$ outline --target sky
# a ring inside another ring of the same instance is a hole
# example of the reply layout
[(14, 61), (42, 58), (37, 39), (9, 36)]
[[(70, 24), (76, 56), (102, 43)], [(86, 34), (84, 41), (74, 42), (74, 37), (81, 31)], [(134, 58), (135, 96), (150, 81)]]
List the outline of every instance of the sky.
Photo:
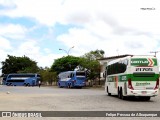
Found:
[[(67, 55), (67, 53), (74, 56), (81, 56), (93, 50), (97, 50), (97, 49), (105, 51), (105, 57), (128, 54), (139, 55), (154, 55), (154, 53), (149, 53), (152, 51), (160, 51), (160, 0), (0, 0), (0, 62), (4, 61), (7, 57), (7, 55), (11, 55), (19, 57), (26, 56), (37, 62), (38, 66), (43, 67), (51, 67), (55, 59), (60, 58)], [(157, 53), (157, 56), (160, 60), (160, 53)]]

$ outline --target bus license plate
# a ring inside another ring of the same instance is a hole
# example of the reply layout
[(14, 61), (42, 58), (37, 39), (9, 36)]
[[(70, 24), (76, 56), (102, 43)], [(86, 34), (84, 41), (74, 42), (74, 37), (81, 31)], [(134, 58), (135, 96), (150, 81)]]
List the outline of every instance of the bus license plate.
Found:
[(146, 94), (148, 92), (146, 91), (142, 91), (142, 94)]

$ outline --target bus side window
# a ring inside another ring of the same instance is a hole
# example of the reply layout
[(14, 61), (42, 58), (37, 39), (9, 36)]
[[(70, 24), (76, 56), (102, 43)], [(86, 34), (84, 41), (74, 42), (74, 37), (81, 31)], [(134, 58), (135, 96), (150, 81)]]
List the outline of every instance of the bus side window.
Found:
[(70, 78), (74, 77), (74, 74), (72, 72), (70, 75)]

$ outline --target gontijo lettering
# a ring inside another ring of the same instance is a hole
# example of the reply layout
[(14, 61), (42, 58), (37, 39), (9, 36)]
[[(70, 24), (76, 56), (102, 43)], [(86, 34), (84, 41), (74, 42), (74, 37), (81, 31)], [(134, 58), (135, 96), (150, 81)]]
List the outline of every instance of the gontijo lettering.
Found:
[(154, 58), (132, 58), (131, 61), (131, 65), (134, 66), (156, 66), (157, 64), (157, 60)]
[(135, 64), (139, 63), (138, 64), (142, 63), (146, 63), (144, 64), (149, 63), (148, 60), (142, 61), (143, 60), (135, 61), (132, 60), (131, 63)]

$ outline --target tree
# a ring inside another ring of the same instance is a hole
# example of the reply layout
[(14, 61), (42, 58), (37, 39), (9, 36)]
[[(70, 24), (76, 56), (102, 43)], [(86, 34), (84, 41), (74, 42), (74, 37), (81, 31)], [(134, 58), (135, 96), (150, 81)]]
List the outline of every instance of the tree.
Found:
[(51, 71), (53, 71), (57, 72), (58, 75), (60, 72), (67, 71), (73, 71), (76, 67), (77, 66), (81, 63), (78, 62), (80, 62), (80, 58), (78, 57), (71, 56), (67, 56), (65, 57), (61, 57), (63, 58), (56, 59), (51, 67)]
[(39, 72), (40, 76), (41, 74), (41, 80), (44, 82), (48, 82), (51, 86), (53, 82), (57, 82), (57, 76), (56, 72), (51, 72), (49, 68), (42, 69), (42, 67)]
[(22, 57), (18, 57), (9, 55), (7, 56), (8, 58), (6, 60), (1, 62), (2, 64), (2, 69), (1, 67), (2, 71), (3, 74), (16, 73), (26, 73), (31, 72), (29, 73), (34, 73), (38, 72), (39, 69), (37, 65), (37, 62), (36, 62), (32, 60), (28, 57), (24, 56)]
[(96, 60), (104, 57), (105, 52), (102, 50), (98, 50), (98, 49), (94, 51), (91, 51), (82, 56), (83, 57), (89, 60)]
[(82, 67), (86, 69), (87, 69), (88, 73), (88, 79), (94, 79), (98, 77), (99, 77), (100, 73), (100, 67), (99, 63), (97, 59), (102, 58), (104, 57), (104, 53), (106, 53), (102, 50), (94, 50), (96, 51), (91, 51), (88, 53), (87, 53), (81, 57), (81, 62), (80, 62)]

